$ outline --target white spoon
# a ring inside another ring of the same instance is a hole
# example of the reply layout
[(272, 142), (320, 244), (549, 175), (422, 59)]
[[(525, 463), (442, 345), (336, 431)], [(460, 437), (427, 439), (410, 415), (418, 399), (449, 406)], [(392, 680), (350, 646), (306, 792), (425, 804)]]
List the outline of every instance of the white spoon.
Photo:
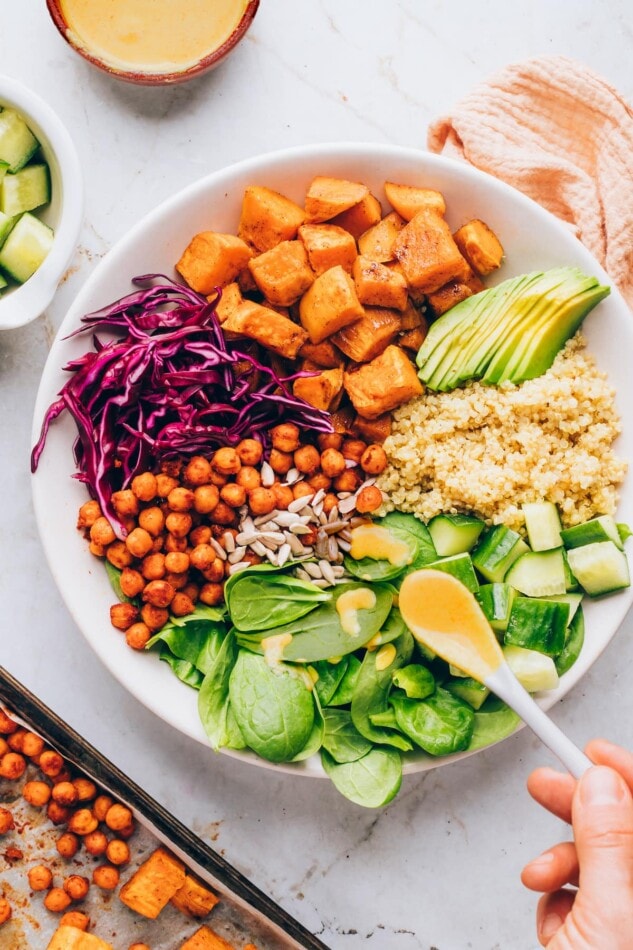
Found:
[(399, 608), (406, 624), (416, 639), (446, 661), (481, 682), (512, 708), (555, 755), (575, 778), (579, 778), (592, 763), (550, 719), (518, 681), (506, 662), (496, 637), (475, 597), (463, 584), (450, 574), (432, 569), (422, 569), (406, 576), (399, 591)]

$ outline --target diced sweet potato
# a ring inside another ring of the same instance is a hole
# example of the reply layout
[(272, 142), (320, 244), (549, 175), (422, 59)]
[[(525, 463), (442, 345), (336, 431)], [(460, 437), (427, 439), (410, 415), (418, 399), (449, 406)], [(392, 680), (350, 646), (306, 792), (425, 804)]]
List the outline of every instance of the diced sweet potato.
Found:
[(460, 279), (451, 281), (441, 287), (436, 291), (428, 295), (427, 300), (429, 306), (434, 315), (438, 316), (447, 311), (466, 298), (484, 289), (484, 285), (476, 274), (470, 271), (470, 275)]
[(181, 945), (180, 950), (236, 950), (235, 946), (206, 926), (203, 925), (190, 937)]
[(176, 269), (190, 286), (197, 292), (207, 295), (212, 293), (216, 286), (222, 287), (232, 282), (247, 264), (253, 252), (245, 242), (234, 235), (205, 231), (194, 236), (176, 265)]
[(184, 885), (171, 897), (171, 904), (183, 913), (193, 917), (201, 918), (207, 916), (219, 901), (216, 894), (190, 874), (186, 874)]
[(268, 250), (282, 241), (290, 240), (296, 237), (298, 229), (305, 219), (305, 212), (300, 206), (283, 195), (271, 189), (260, 186), (249, 186), (244, 191), (238, 234), (241, 238), (261, 252)]
[(368, 194), (360, 202), (332, 219), (330, 223), (346, 230), (357, 239), (366, 231), (382, 219), (382, 209), (379, 201), (374, 195)]
[(365, 419), (374, 419), (423, 393), (423, 386), (410, 359), (402, 349), (395, 345), (390, 345), (380, 355), (370, 362), (351, 369), (345, 373), (344, 386), (357, 413)]
[(358, 436), (368, 443), (382, 443), (391, 432), (392, 424), (392, 416), (390, 411), (374, 419), (365, 419), (361, 416), (356, 416), (353, 423), (353, 434)]
[(330, 418), (334, 432), (346, 435), (352, 435), (354, 418), (355, 414), (353, 408), (349, 405), (345, 405), (340, 408), (332, 412)]
[(427, 335), (428, 329), (426, 323), (400, 334), (398, 340), (398, 344), (402, 347), (417, 353)]
[(391, 212), (380, 221), (361, 235), (358, 240), (359, 251), (362, 255), (372, 260), (383, 263), (394, 260), (393, 246), (395, 239), (407, 222), (396, 212)]
[(374, 359), (392, 342), (401, 329), (401, 325), (399, 313), (392, 309), (372, 307), (366, 308), (364, 316), (354, 323), (335, 334), (333, 340), (346, 356), (355, 362), (368, 362)]
[(344, 363), (344, 359), (340, 350), (328, 339), (316, 344), (307, 341), (301, 348), (298, 355), (303, 359), (309, 360), (316, 365), (322, 368), (336, 368)]
[(295, 396), (304, 400), (316, 408), (329, 411), (343, 387), (343, 366), (333, 369), (323, 370), (312, 376), (300, 377), (293, 382), (293, 392)]
[(175, 894), (185, 883), (185, 871), (183, 863), (163, 848), (158, 847), (121, 888), (119, 894), (121, 901), (132, 910), (148, 918), (155, 919)]
[(46, 950), (114, 950), (111, 944), (92, 934), (87, 933), (75, 927), (64, 925), (60, 925), (47, 945)]
[[(243, 300), (242, 294), (238, 282), (232, 282), (222, 289), (221, 297), (215, 309), (217, 315), (220, 323), (224, 322)], [(215, 300), (216, 295), (212, 294), (207, 298), (211, 301)]]
[(431, 293), (449, 281), (461, 277), (469, 268), (454, 241), (447, 222), (436, 212), (419, 211), (400, 232), (394, 243), (394, 251), (408, 286), (424, 293)]
[(335, 266), (339, 265), (350, 272), (357, 253), (356, 243), (353, 236), (346, 230), (335, 225), (327, 224), (312, 225), (306, 224), (299, 228), (298, 235), (305, 245), (310, 265), (313, 271), (318, 275)]
[(410, 296), (405, 310), (400, 313), (401, 329), (404, 331), (412, 329), (420, 325), (423, 319), (422, 313), (412, 302)]
[(223, 325), (224, 332), (230, 332), (255, 340), (266, 348), (283, 357), (294, 360), (301, 346), (307, 341), (307, 333), (289, 318), (253, 301), (246, 300), (232, 312)]
[(306, 220), (310, 223), (324, 222), (347, 210), (361, 201), (370, 193), (366, 185), (344, 179), (332, 178), (325, 176), (317, 176), (312, 181), (307, 191), (305, 202)]
[(501, 266), (504, 254), (503, 248), (494, 232), (482, 221), (478, 219), (473, 219), (457, 230), (453, 236), (458, 248), (475, 272), (480, 275), (486, 275)]
[(391, 182), (386, 182), (384, 187), (387, 198), (393, 208), (406, 221), (410, 221), (420, 210), (428, 210), (436, 212), (441, 216), (445, 214), (446, 206), (443, 195), (438, 191), (399, 184)]
[(314, 279), (314, 274), (309, 264), (305, 245), (299, 240), (281, 242), (274, 247), (251, 259), (248, 265), (257, 286), (271, 304), (284, 307), (290, 306), (310, 287)]
[(378, 262), (359, 255), (354, 263), (352, 274), (359, 299), (363, 305), (393, 308), (401, 311), (406, 309), (408, 298), (407, 286), (404, 277), (396, 271), (388, 268)]
[(335, 266), (318, 277), (302, 297), (299, 306), (300, 320), (312, 343), (319, 343), (334, 333), (363, 316), (364, 310), (358, 298), (352, 278), (341, 266)]

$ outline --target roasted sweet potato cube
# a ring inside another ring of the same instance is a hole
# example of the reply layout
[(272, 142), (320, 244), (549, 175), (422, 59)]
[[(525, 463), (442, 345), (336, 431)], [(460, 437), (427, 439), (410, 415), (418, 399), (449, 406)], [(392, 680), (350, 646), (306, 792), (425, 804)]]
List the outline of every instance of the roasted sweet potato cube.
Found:
[(365, 257), (381, 263), (385, 263), (394, 259), (393, 246), (396, 237), (406, 223), (404, 219), (395, 212), (391, 212), (376, 224), (361, 235), (358, 240), (359, 251)]
[(55, 932), (47, 945), (46, 950), (114, 950), (111, 944), (92, 934), (87, 933), (75, 927), (61, 924)]
[(424, 293), (431, 293), (449, 281), (463, 276), (469, 268), (453, 239), (447, 222), (437, 213), (420, 210), (400, 232), (394, 243), (394, 252), (409, 287)]
[(203, 925), (190, 937), (181, 945), (180, 950), (237, 950), (234, 946), (207, 926)]
[(346, 230), (357, 239), (366, 231), (382, 219), (382, 209), (380, 203), (376, 197), (370, 193), (357, 204), (332, 218), (330, 223)]
[(398, 312), (392, 309), (373, 307), (367, 307), (363, 317), (349, 326), (344, 328), (335, 334), (333, 341), (345, 355), (355, 362), (368, 362), (374, 359), (394, 340), (401, 328), (400, 317)]
[(308, 262), (308, 257), (304, 244), (298, 240), (280, 242), (274, 247), (251, 259), (248, 265), (257, 286), (270, 303), (284, 307), (290, 306), (310, 287), (314, 279), (314, 274)]
[(466, 277), (448, 282), (436, 291), (428, 295), (427, 302), (434, 316), (438, 316), (447, 311), (466, 298), (484, 289), (484, 286), (477, 274), (471, 272)]
[(307, 341), (301, 348), (298, 355), (303, 359), (309, 360), (318, 367), (331, 369), (343, 365), (344, 359), (340, 350), (328, 339), (316, 344)]
[(339, 265), (349, 272), (357, 255), (357, 249), (354, 237), (346, 230), (335, 225), (327, 224), (312, 225), (307, 224), (300, 226), (298, 235), (305, 245), (310, 265), (313, 271), (318, 275), (335, 266)]
[(319, 343), (340, 329), (363, 316), (364, 310), (358, 298), (353, 280), (347, 272), (339, 265), (327, 271), (315, 279), (312, 285), (302, 297), (299, 306), (300, 320), (312, 343)]
[(282, 241), (290, 240), (296, 237), (298, 229), (305, 219), (305, 212), (299, 205), (283, 195), (269, 188), (261, 186), (248, 186), (244, 193), (238, 230), (238, 236), (261, 252), (268, 250)]
[(163, 848), (158, 847), (121, 888), (119, 894), (121, 901), (132, 910), (148, 918), (155, 919), (161, 911), (185, 882), (185, 871), (183, 863)]
[(293, 394), (318, 409), (329, 410), (342, 390), (343, 386), (343, 366), (333, 369), (324, 369), (312, 376), (300, 377), (293, 382)]
[[(224, 322), (243, 300), (242, 294), (238, 282), (232, 282), (222, 289), (220, 300), (217, 304), (215, 310), (221, 324)], [(216, 298), (216, 294), (211, 294), (208, 298), (211, 302)]]
[(361, 438), (368, 443), (382, 443), (391, 432), (392, 424), (392, 416), (390, 411), (374, 419), (365, 419), (361, 416), (356, 416), (353, 423), (353, 434)]
[(219, 901), (216, 894), (190, 874), (186, 874), (184, 885), (171, 897), (171, 904), (182, 912), (190, 916), (198, 918), (207, 916)]
[(343, 179), (333, 178), (325, 176), (316, 176), (311, 183), (306, 194), (305, 203), (306, 220), (310, 223), (324, 222), (345, 211), (362, 201), (369, 193), (368, 187), (364, 184)]
[(350, 369), (345, 373), (344, 385), (354, 408), (359, 415), (367, 419), (375, 419), (387, 412), (394, 409), (423, 392), (423, 386), (410, 359), (400, 347), (392, 344), (388, 346), (380, 355), (370, 362)]
[(355, 414), (351, 405), (344, 405), (330, 413), (330, 418), (333, 431), (345, 435), (353, 435), (353, 425)]
[(301, 347), (307, 340), (307, 333), (290, 319), (270, 308), (249, 300), (244, 300), (240, 306), (236, 308), (223, 324), (223, 330), (254, 340), (273, 352), (288, 359), (294, 359)]
[(443, 196), (439, 191), (389, 182), (385, 182), (385, 193), (390, 204), (405, 221), (410, 221), (420, 210), (430, 210), (444, 216), (446, 209), (446, 204)]
[(190, 286), (199, 293), (208, 295), (218, 286), (222, 287), (232, 282), (247, 264), (253, 253), (250, 247), (241, 239), (233, 235), (209, 231), (204, 231), (194, 236), (176, 265), (176, 269)]
[(402, 333), (398, 338), (398, 344), (402, 347), (417, 353), (427, 335), (428, 327), (426, 323)]
[(406, 331), (419, 326), (423, 318), (422, 312), (415, 306), (409, 297), (405, 310), (401, 312), (400, 316), (401, 324), (401, 330)]
[(480, 219), (473, 219), (457, 230), (453, 236), (458, 248), (475, 272), (480, 275), (485, 275), (500, 267), (504, 256), (503, 248), (494, 232)]
[(378, 262), (359, 255), (354, 263), (352, 274), (359, 299), (363, 305), (392, 308), (402, 311), (407, 308), (408, 294), (406, 282), (402, 274)]

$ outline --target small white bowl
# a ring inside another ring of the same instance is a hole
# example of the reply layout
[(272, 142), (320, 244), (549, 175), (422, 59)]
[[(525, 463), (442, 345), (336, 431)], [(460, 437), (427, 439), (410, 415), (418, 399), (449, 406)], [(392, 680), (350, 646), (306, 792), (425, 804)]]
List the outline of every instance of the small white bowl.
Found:
[(38, 215), (55, 233), (53, 245), (45, 260), (35, 273), (22, 285), (9, 287), (0, 293), (0, 330), (11, 329), (23, 326), (40, 316), (52, 299), (62, 276), (75, 250), (83, 216), (83, 179), (82, 170), (73, 141), (58, 116), (46, 102), (22, 84), (6, 76), (0, 75), (0, 107), (12, 108), (19, 112), (40, 143), (50, 171), (51, 183), (51, 202)]

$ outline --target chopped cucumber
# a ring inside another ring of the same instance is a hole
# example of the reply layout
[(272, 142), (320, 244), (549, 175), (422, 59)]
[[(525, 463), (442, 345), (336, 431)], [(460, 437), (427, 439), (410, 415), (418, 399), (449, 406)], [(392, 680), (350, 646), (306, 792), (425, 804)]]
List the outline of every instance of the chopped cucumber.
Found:
[(567, 592), (572, 592), (579, 591), (580, 586), (577, 580), (573, 574), (568, 559), (567, 552), (564, 547), (562, 550), (565, 575), (566, 589)]
[(540, 652), (513, 645), (508, 645), (503, 648), (504, 657), (508, 665), (523, 687), (530, 693), (553, 689), (558, 686), (559, 679), (555, 664), (552, 658)]
[(476, 593), (479, 588), (479, 584), (476, 576), (471, 558), (468, 553), (461, 553), (432, 562), (423, 567), (443, 571), (453, 575), (472, 592)]
[(0, 250), (0, 268), (20, 283), (25, 282), (41, 265), (52, 247), (54, 236), (53, 231), (39, 219), (28, 212), (21, 216)]
[(552, 657), (556, 656), (562, 651), (565, 644), (570, 609), (569, 604), (535, 598), (517, 596), (513, 604), (504, 641), (506, 645), (510, 644), (538, 651)]
[(0, 211), (9, 216), (17, 216), (26, 211), (30, 211), (50, 201), (50, 184), (48, 166), (44, 164), (33, 164), (25, 167), (14, 174), (6, 174), (0, 185)]
[(6, 215), (0, 211), (0, 248), (2, 246), (16, 222), (17, 218)]
[(525, 519), (526, 528), (531, 549), (536, 552), (551, 550), (562, 546), (560, 517), (556, 506), (553, 502), (542, 501), (544, 502), (526, 503), (521, 506)]
[(571, 569), (583, 589), (591, 596), (598, 596), (630, 586), (630, 577), (626, 554), (611, 540), (596, 542), (570, 549), (568, 555)]
[(521, 556), (512, 566), (505, 576), (504, 580), (523, 594), (532, 597), (538, 597), (555, 594), (565, 594), (567, 587), (562, 548), (543, 552), (533, 552), (529, 551)]
[(1, 273), (0, 274), (0, 291), (1, 291), (8, 286), (8, 284), (5, 278), (3, 277)]
[(496, 525), (485, 532), (472, 554), (473, 563), (478, 572), (487, 580), (491, 582), (503, 582), (506, 573), (516, 559), (530, 550), (519, 534), (503, 525)]
[(0, 183), (9, 169), (9, 167), (8, 163), (0, 161)]
[(569, 611), (568, 626), (570, 625), (580, 605), (584, 595), (581, 593), (570, 592), (570, 593), (551, 595), (545, 595), (540, 598), (570, 605), (569, 606)]
[(15, 110), (8, 108), (0, 112), (0, 161), (7, 164), (10, 172), (15, 172), (27, 164), (39, 147), (39, 143), (22, 118)]
[(618, 523), (617, 526), (620, 539), (623, 544), (629, 537), (633, 536), (633, 532), (629, 526), (625, 523)]
[(497, 633), (504, 633), (507, 628), (508, 622), (513, 601), (516, 595), (515, 590), (509, 584), (501, 583), (482, 585), (476, 595), (480, 605), (493, 630)]
[(571, 549), (597, 542), (612, 541), (618, 548), (622, 549), (623, 545), (617, 523), (611, 516), (604, 515), (561, 531), (561, 535), (565, 548)]
[(455, 680), (450, 680), (444, 683), (444, 688), (454, 695), (468, 703), (474, 709), (478, 711), (490, 693), (489, 688), (471, 677), (466, 677)]
[(437, 554), (442, 557), (468, 552), (473, 548), (485, 526), (484, 522), (474, 517), (461, 514), (450, 515), (446, 514), (440, 514), (431, 519), (428, 526)]
[(585, 627), (582, 606), (575, 613), (573, 618), (569, 625), (565, 642), (563, 649), (559, 655), (555, 658), (555, 663), (558, 674), (561, 676), (575, 663), (579, 656), (584, 642), (584, 633)]

